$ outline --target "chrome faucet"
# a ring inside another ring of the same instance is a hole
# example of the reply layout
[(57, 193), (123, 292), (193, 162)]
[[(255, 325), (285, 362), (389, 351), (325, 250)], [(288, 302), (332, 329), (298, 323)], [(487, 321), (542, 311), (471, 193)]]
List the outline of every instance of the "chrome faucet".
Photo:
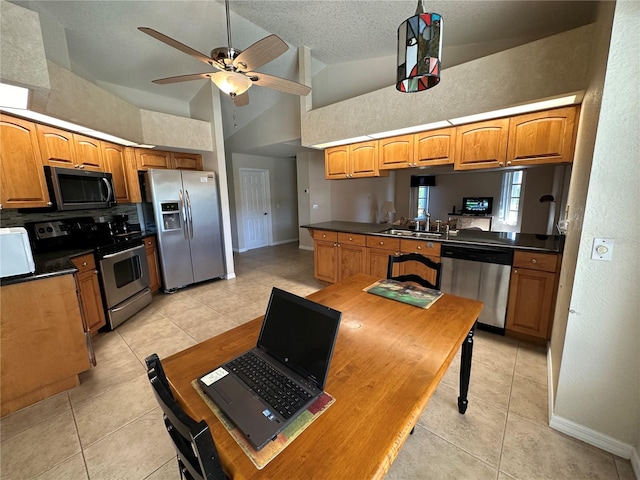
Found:
[(425, 218), (425, 226), (424, 230), (428, 232), (429, 230), (430, 232), (430, 213), (427, 212), (426, 209), (423, 209), (423, 211)]

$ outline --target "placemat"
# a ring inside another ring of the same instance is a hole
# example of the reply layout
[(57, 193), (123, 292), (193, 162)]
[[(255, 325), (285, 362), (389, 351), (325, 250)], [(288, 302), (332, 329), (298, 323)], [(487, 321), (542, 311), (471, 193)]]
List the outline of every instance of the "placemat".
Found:
[(278, 435), (274, 441), (270, 442), (264, 447), (260, 451), (256, 451), (248, 442), (244, 436), (237, 428), (220, 410), (215, 404), (203, 391), (196, 380), (191, 381), (192, 386), (213, 412), (241, 448), (259, 470), (263, 468), (274, 458), (281, 452), (331, 405), (336, 401), (332, 396), (325, 392), (310, 406)]

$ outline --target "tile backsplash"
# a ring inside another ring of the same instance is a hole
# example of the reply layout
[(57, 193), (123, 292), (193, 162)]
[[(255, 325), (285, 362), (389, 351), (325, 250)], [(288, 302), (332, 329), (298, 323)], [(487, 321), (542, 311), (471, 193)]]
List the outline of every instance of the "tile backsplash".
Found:
[(92, 216), (96, 222), (106, 221), (110, 221), (114, 215), (129, 215), (129, 223), (141, 223), (142, 219), (138, 215), (138, 209), (136, 204), (123, 204), (107, 209), (82, 210), (67, 212), (49, 212), (45, 213), (39, 212), (29, 213), (25, 213), (26, 210), (6, 209), (0, 211), (0, 227), (16, 227), (23, 226), (26, 222), (43, 221), (84, 216)]

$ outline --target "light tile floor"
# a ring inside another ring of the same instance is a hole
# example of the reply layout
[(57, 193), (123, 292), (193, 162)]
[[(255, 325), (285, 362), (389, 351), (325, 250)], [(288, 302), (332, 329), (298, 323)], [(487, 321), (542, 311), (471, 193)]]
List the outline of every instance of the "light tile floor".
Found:
[[(271, 287), (277, 286), (303, 296), (327, 285), (313, 278), (313, 252), (301, 250), (295, 243), (249, 251), (235, 256), (237, 279), (210, 282), (182, 290), (172, 295), (157, 294), (150, 306), (112, 332), (98, 334), (95, 343), (98, 366), (81, 375), (80, 386), (5, 417), (0, 422), (0, 476), (3, 480), (16, 479), (110, 479), (155, 480), (179, 478), (174, 453), (145, 374), (144, 357), (155, 352), (162, 358), (260, 315), (264, 312)], [(474, 347), (469, 408), (465, 416), (457, 413), (457, 395), (459, 360), (454, 361), (421, 417), (413, 435), (409, 437), (387, 476), (387, 480), (428, 479), (490, 479), (494, 480), (557, 479), (635, 479), (630, 462), (554, 431), (547, 424), (547, 375), (545, 349), (527, 343), (478, 331)]]

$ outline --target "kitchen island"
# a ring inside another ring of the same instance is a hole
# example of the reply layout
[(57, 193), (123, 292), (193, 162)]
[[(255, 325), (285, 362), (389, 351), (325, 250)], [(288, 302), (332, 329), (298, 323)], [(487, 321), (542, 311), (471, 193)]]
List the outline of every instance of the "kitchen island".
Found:
[[(550, 338), (564, 240), (563, 236), (463, 230), (453, 233), (404, 230), (389, 224), (333, 221), (301, 226), (308, 229), (314, 241), (314, 274), (317, 279), (331, 283), (340, 282), (357, 273), (363, 273), (379, 278), (386, 278), (389, 256), (407, 253), (419, 253), (438, 263), (453, 246), (471, 249), (506, 252), (508, 259), (499, 280), (501, 295), (497, 302), (496, 321), (489, 324), (495, 327), (494, 331), (536, 342), (543, 343)], [(405, 262), (394, 275), (415, 273), (434, 283), (434, 272), (428, 270), (414, 262)], [(448, 280), (466, 278), (465, 272), (453, 274), (450, 268), (443, 268), (443, 285), (449, 284)], [(498, 279), (485, 279), (484, 283), (491, 282)], [(478, 291), (472, 285), (468, 291)], [(455, 290), (447, 292), (462, 295)], [(492, 289), (498, 289), (497, 283)], [(480, 321), (479, 328), (484, 326)]]

